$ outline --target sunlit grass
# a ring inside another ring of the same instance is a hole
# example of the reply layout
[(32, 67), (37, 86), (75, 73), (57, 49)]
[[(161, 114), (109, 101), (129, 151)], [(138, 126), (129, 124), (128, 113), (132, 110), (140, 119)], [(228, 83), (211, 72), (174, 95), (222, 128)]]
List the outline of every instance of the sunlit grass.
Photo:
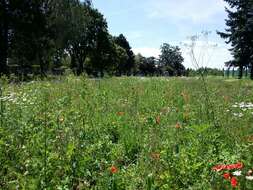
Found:
[[(222, 179), (222, 175), (211, 170), (213, 166), (219, 164), (232, 164), (241, 161), (247, 171), (253, 167), (252, 147), (253, 139), (253, 111), (250, 106), (253, 101), (253, 82), (246, 80), (231, 82), (221, 78), (207, 78), (207, 87), (213, 111), (215, 117), (210, 117), (209, 107), (206, 103), (206, 95), (203, 91), (201, 81), (196, 78), (114, 78), (99, 80), (80, 78), (70, 76), (60, 80), (46, 81), (37, 81), (19, 84), (2, 84), (0, 131), (0, 188), (5, 189), (128, 189), (219, 189), (230, 187), (228, 181)], [(252, 189), (253, 181), (240, 179), (238, 189)]]

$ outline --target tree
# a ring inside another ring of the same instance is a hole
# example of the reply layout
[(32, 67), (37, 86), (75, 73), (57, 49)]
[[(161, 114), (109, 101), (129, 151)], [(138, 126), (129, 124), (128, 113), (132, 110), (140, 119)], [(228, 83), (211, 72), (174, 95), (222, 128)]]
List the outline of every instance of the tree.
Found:
[(114, 44), (115, 50), (114, 59), (115, 57), (114, 62), (114, 64), (115, 68), (114, 66), (115, 73), (118, 77), (119, 76), (123, 73), (121, 73), (121, 68), (125, 66), (126, 64), (127, 66), (128, 56), (128, 55), (125, 49), (120, 46), (116, 44)]
[(68, 34), (69, 37), (68, 42), (68, 50), (71, 56), (71, 66), (74, 71), (75, 69), (78, 76), (85, 71), (85, 61), (88, 56), (91, 60), (93, 69), (100, 70), (101, 74), (105, 68), (104, 63), (101, 58), (105, 58), (108, 53), (109, 40), (107, 27), (107, 23), (102, 14), (97, 11), (99, 10), (94, 9), (88, 4), (78, 3), (72, 7), (71, 18), (70, 22), (71, 22), (70, 32)]
[(9, 2), (6, 0), (0, 0), (0, 75), (3, 74), (7, 74), (8, 70), (7, 69), (7, 62), (9, 46), (9, 17), (10, 19), (9, 10)]
[[(239, 67), (239, 73), (238, 77), (242, 79), (243, 72), (243, 68), (248, 66), (253, 64), (252, 59), (253, 52), (252, 39), (253, 39), (252, 34), (252, 30), (253, 26), (252, 19), (253, 1), (251, 0), (236, 0), (238, 1), (230, 0), (224, 0), (233, 10), (226, 8), (226, 12), (228, 13), (228, 19), (226, 20), (226, 24), (228, 28), (223, 32), (217, 32), (222, 38), (227, 39), (226, 43), (231, 43), (232, 47), (230, 50), (234, 58), (234, 59), (226, 64), (229, 66), (234, 66)], [(253, 80), (253, 69), (251, 69), (251, 77)]]
[(11, 22), (10, 24), (11, 38), (9, 58), (11, 62), (17, 64), (21, 70), (22, 74), (26, 74), (26, 70), (34, 65), (39, 65), (41, 75), (45, 75), (48, 68), (51, 56), (53, 44), (52, 33), (51, 28), (48, 21), (49, 21), (51, 15), (51, 11), (50, 7), (52, 1), (48, 0), (25, 0), (21, 1), (9, 1), (9, 10), (11, 13)]
[(117, 73), (131, 75), (134, 65), (134, 55), (128, 42), (125, 37), (121, 35), (115, 38), (109, 35), (105, 18), (98, 10), (93, 8), (91, 0), (21, 0), (0, 0), (0, 74), (6, 74), (15, 67), (18, 74), (25, 76), (29, 72), (34, 72), (33, 68), (37, 68), (38, 74), (45, 75), (50, 71), (61, 68), (64, 60), (69, 60), (63, 64), (70, 67), (78, 76), (84, 72), (88, 72), (98, 76), (99, 72), (103, 76), (105, 72), (116, 74)]
[(156, 61), (155, 57), (147, 57), (149, 58), (142, 57), (141, 60), (139, 67), (140, 73), (144, 74), (146, 76), (153, 76), (155, 74), (156, 70)]
[(91, 23), (91, 18), (89, 15), (90, 8), (85, 5), (86, 4), (81, 4), (79, 1), (71, 6), (71, 11), (69, 21), (70, 25), (69, 30), (67, 34), (68, 37), (67, 42), (67, 49), (71, 57), (71, 67), (76, 74), (79, 75), (84, 72), (84, 63), (89, 51), (90, 51), (92, 44), (92, 40), (90, 36), (89, 27), (88, 25)]
[(133, 74), (136, 75), (141, 74), (140, 67), (141, 63), (142, 65), (144, 61), (145, 56), (144, 58), (139, 52), (136, 56), (135, 54), (135, 64), (133, 70)]
[(110, 37), (107, 28), (107, 23), (103, 16), (98, 10), (95, 9), (91, 10), (90, 15), (92, 20), (92, 24), (90, 28), (89, 27), (90, 33), (90, 37), (93, 41), (94, 43), (91, 48), (89, 54), (90, 57), (92, 62), (92, 66), (94, 70), (100, 72), (100, 76), (103, 77), (104, 75), (104, 71), (109, 70), (110, 70), (110, 68), (112, 63), (110, 62), (111, 58), (111, 52), (113, 48), (113, 45), (110, 39)]
[(180, 49), (178, 46), (172, 46), (166, 43), (164, 43), (161, 47), (161, 54), (159, 57), (159, 65), (164, 68), (164, 70), (168, 72), (170, 76), (181, 76), (185, 72), (185, 68), (182, 63), (183, 63), (184, 59), (181, 54)]
[(118, 67), (118, 72), (121, 76), (123, 74), (130, 75), (132, 73), (132, 69), (133, 69), (135, 63), (133, 62), (135, 61), (134, 58), (134, 54), (129, 43), (123, 34), (121, 34), (117, 37), (115, 37), (115, 43), (124, 49), (125, 49), (126, 52), (128, 56), (127, 61), (125, 65), (120, 65), (119, 69)]

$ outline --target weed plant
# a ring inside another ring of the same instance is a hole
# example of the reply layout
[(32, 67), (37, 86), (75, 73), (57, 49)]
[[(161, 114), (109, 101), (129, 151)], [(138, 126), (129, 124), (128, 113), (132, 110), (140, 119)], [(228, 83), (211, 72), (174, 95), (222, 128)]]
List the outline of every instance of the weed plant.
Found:
[(213, 107), (218, 126), (211, 122), (207, 110), (206, 98), (199, 87), (203, 85), (202, 81), (195, 78), (114, 78), (99, 80), (93, 80), (82, 77), (69, 76), (57, 81), (36, 81), (18, 84), (11, 84), (1, 81), (0, 138), (0, 189), (8, 189), (134, 189), (232, 189), (231, 181), (223, 178), (224, 171), (213, 171), (213, 167), (219, 164), (233, 164), (239, 162), (243, 163), (242, 175), (238, 177), (237, 189), (252, 189), (253, 183), (249, 177), (253, 162), (252, 152), (253, 132), (252, 128), (253, 108), (252, 82), (247, 80), (239, 81), (216, 78), (209, 78), (205, 81), (209, 91), (209, 99)]

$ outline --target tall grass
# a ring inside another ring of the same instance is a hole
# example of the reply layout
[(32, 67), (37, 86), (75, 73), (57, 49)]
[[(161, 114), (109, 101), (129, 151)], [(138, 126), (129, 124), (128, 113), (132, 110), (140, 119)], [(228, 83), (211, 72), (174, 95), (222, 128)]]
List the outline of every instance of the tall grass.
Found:
[[(203, 85), (202, 81), (195, 78), (114, 78), (99, 80), (92, 80), (81, 77), (68, 76), (60, 80), (50, 81), (35, 81), (28, 83), (3, 85), (1, 98), (0, 159), (1, 163), (0, 176), (0, 189), (7, 189), (220, 189), (231, 186), (228, 181), (222, 179), (222, 173), (213, 172), (212, 167), (218, 164), (230, 164), (240, 161), (244, 163), (245, 174), (252, 166), (252, 111), (250, 105), (245, 110), (236, 104), (243, 101), (248, 104), (253, 101), (252, 89), (253, 85), (251, 81), (233, 81), (217, 78), (211, 78), (205, 81), (208, 88), (209, 100), (214, 106), (215, 120), (219, 121), (219, 127), (215, 127), (213, 120), (207, 112), (206, 98), (199, 87)], [(241, 175), (239, 189), (251, 189), (253, 181), (245, 180)], [(116, 171), (111, 169), (115, 167)]]

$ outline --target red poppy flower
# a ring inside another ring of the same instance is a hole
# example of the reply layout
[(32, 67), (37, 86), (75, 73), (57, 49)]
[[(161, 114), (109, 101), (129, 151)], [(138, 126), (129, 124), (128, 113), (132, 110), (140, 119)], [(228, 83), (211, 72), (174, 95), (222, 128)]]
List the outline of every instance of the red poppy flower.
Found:
[(110, 169), (111, 173), (114, 174), (118, 172), (118, 168), (116, 166), (112, 166)]
[(212, 168), (212, 170), (217, 171), (226, 170), (241, 169), (243, 168), (243, 163), (239, 162), (235, 164), (225, 165), (217, 165)]
[(230, 173), (224, 173), (223, 176), (226, 180), (230, 179)]
[(230, 182), (231, 182), (232, 187), (236, 187), (238, 182), (237, 183), (237, 179), (234, 177), (232, 177)]
[(216, 171), (220, 171), (226, 169), (226, 165), (217, 165), (213, 167), (212, 170)]
[(236, 169), (242, 169), (243, 167), (243, 163), (239, 162), (236, 164)]
[(240, 169), (244, 168), (243, 167), (243, 164), (240, 162), (239, 162), (235, 164), (227, 165), (226, 168), (227, 170)]

